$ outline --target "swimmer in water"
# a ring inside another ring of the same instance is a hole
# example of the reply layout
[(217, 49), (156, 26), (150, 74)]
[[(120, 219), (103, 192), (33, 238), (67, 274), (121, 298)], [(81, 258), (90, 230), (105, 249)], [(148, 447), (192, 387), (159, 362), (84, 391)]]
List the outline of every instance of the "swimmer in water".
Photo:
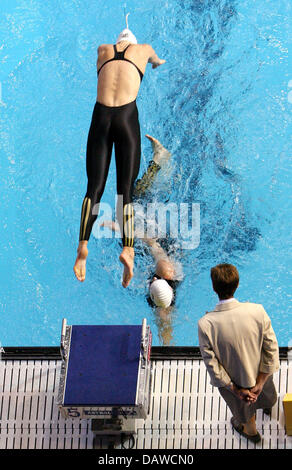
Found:
[(134, 240), (132, 235), (133, 217), (132, 194), (133, 186), (139, 172), (141, 147), (140, 136), (140, 129), (136, 104), (136, 99), (147, 63), (151, 63), (153, 69), (163, 64), (165, 60), (160, 59), (149, 44), (137, 44), (137, 40), (126, 24), (127, 28), (120, 33), (115, 44), (102, 44), (98, 49), (97, 72), (98, 76), (97, 100), (94, 108), (87, 142), (86, 163), (86, 168), (88, 180), (86, 193), (82, 205), (78, 248), (76, 261), (73, 269), (78, 280), (84, 282), (86, 273), (86, 261), (88, 254), (87, 246), (93, 225), (98, 215), (99, 203), (104, 191), (109, 169), (113, 144), (115, 145), (115, 153), (117, 177), (117, 194), (122, 196), (123, 206), (117, 213), (120, 226), (124, 227), (123, 234), (123, 249), (119, 258), (124, 267), (122, 287), (127, 287), (133, 275), (134, 255)]
[[(156, 239), (146, 238), (138, 233), (135, 235), (143, 240), (143, 242), (149, 246), (151, 254), (155, 262), (155, 271), (148, 281), (149, 286), (147, 299), (149, 304), (156, 310), (156, 318), (160, 339), (164, 345), (170, 344), (172, 337), (171, 313), (175, 302), (176, 289), (182, 278), (182, 269), (180, 264), (172, 258)], [(153, 152), (153, 159), (149, 164), (146, 172), (136, 183), (133, 192), (133, 198), (141, 200), (149, 191), (160, 169), (168, 162), (171, 155), (169, 151), (155, 138), (147, 134), (146, 137), (151, 141)], [(120, 231), (119, 225), (112, 221), (104, 221), (101, 226), (109, 228), (114, 231)]]

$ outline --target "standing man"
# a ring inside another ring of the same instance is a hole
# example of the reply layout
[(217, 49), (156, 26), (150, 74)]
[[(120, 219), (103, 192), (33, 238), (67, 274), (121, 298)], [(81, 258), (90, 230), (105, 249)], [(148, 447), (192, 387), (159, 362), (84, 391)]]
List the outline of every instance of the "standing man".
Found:
[(123, 227), (123, 250), (120, 256), (120, 261), (124, 264), (123, 286), (127, 288), (133, 275), (134, 253), (134, 233), (133, 226), (134, 222), (132, 200), (133, 185), (139, 171), (141, 150), (139, 121), (136, 99), (147, 63), (151, 63), (153, 69), (166, 62), (158, 57), (152, 47), (147, 44), (139, 45), (133, 33), (127, 28), (121, 32), (115, 44), (102, 44), (98, 49), (97, 72), (99, 76), (98, 80), (97, 99), (93, 112), (87, 143), (86, 168), (88, 180), (87, 191), (82, 204), (79, 238), (79, 244), (74, 269), (76, 277), (81, 282), (85, 280), (86, 266), (86, 260), (88, 253), (87, 246), (93, 224), (97, 218), (100, 200), (104, 191), (109, 169), (113, 144), (115, 145), (115, 152), (117, 179), (117, 194), (123, 198), (117, 200), (123, 203), (116, 209), (120, 226)]
[(270, 320), (262, 305), (247, 302), (241, 303), (233, 297), (239, 283), (239, 276), (236, 267), (230, 264), (219, 264), (211, 269), (211, 276), (213, 287), (219, 298), (219, 302), (213, 311), (207, 313), (198, 321), (198, 331), (201, 354), (210, 376), (212, 385), (218, 387), (221, 395), (226, 402), (232, 413), (231, 424), (235, 430), (253, 442), (257, 443), (261, 441), (261, 437), (256, 428), (256, 410), (262, 408), (266, 414), (271, 414), (271, 409), (277, 400), (277, 396), (273, 381), (272, 375), (279, 367), (279, 348)]

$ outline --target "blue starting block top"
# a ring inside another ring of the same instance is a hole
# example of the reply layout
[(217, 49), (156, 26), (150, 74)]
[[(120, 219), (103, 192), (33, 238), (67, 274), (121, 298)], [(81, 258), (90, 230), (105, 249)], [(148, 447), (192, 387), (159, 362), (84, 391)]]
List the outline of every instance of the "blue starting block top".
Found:
[(135, 405), (141, 344), (142, 326), (72, 326), (71, 339), (64, 397), (64, 405), (89, 406)]

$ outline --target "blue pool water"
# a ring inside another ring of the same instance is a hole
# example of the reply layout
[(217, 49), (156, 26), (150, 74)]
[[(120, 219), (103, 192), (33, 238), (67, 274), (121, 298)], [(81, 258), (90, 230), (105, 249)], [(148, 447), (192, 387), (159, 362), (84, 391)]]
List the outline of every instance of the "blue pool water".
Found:
[[(42, 346), (58, 345), (62, 318), (66, 317), (69, 324), (140, 324), (145, 316), (152, 327), (154, 344), (160, 344), (155, 315), (146, 301), (145, 279), (154, 267), (149, 253), (138, 241), (134, 278), (128, 290), (121, 287), (122, 268), (118, 260), (120, 245), (116, 239), (98, 239), (95, 230), (90, 240), (86, 280), (82, 285), (76, 280), (73, 271), (78, 240), (81, 205), (86, 190), (85, 155), (87, 135), (96, 95), (96, 50), (99, 43), (113, 43), (124, 24), (124, 11), (130, 12), (129, 24), (139, 41), (151, 44), (166, 64), (153, 72), (149, 65), (138, 98), (142, 140), (141, 176), (151, 158), (150, 144), (144, 137), (146, 132), (158, 138), (172, 153), (171, 173), (163, 180), (156, 195), (163, 202), (200, 203), (200, 245), (194, 250), (180, 250), (177, 254), (183, 266), (184, 279), (177, 293), (176, 308), (172, 315), (173, 345), (197, 345), (197, 319), (217, 303), (209, 279), (210, 267), (220, 262), (229, 262), (237, 265), (241, 279), (236, 298), (262, 303), (271, 317), (280, 345), (286, 346), (292, 339), (291, 312), (291, 142), (292, 70), (288, 50), (292, 43), (291, 0), (167, 0), (160, 1), (68, 0), (44, 2), (40, 0), (0, 0), (0, 178), (1, 182), (0, 253), (1, 280), (0, 287), (1, 326), (0, 341), (5, 346)], [(115, 194), (115, 167), (113, 159), (103, 201), (113, 205)]]

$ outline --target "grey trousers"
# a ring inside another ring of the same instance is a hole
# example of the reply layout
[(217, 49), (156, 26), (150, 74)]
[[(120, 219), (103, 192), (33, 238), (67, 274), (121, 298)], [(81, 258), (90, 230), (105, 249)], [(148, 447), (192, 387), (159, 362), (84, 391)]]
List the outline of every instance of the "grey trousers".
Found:
[(276, 403), (277, 399), (277, 395), (273, 380), (273, 376), (270, 376), (267, 380), (260, 395), (255, 403), (249, 405), (248, 403), (235, 396), (232, 392), (227, 389), (223, 387), (218, 389), (221, 395), (227, 404), (232, 413), (232, 414), (239, 423), (244, 423), (248, 422), (255, 413), (257, 409), (270, 408)]

